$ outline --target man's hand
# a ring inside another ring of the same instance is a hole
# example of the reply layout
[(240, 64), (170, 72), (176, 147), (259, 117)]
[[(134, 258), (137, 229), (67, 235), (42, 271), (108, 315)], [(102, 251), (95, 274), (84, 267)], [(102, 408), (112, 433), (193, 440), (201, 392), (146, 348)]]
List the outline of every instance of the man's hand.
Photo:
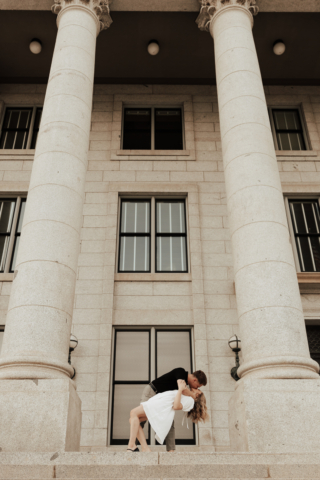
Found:
[(179, 392), (180, 390), (182, 393), (182, 389), (183, 391), (186, 387), (186, 382), (184, 380), (181, 379), (177, 380)]

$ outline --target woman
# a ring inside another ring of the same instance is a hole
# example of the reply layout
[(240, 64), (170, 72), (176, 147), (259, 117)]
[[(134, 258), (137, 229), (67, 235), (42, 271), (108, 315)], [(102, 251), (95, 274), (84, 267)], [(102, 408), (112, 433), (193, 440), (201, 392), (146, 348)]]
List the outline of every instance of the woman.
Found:
[(129, 452), (140, 452), (136, 445), (136, 438), (138, 438), (143, 452), (149, 452), (151, 451), (147, 444), (144, 433), (139, 423), (149, 420), (151, 426), (156, 434), (156, 440), (162, 445), (172, 424), (176, 410), (182, 410), (187, 413), (187, 417), (191, 418), (193, 422), (204, 421), (208, 418), (205, 396), (199, 389), (192, 389), (192, 396), (186, 396), (181, 393), (186, 387), (186, 383), (182, 380), (178, 380), (178, 390), (168, 391), (156, 395), (131, 411), (129, 420), (130, 426), (130, 438), (127, 450)]

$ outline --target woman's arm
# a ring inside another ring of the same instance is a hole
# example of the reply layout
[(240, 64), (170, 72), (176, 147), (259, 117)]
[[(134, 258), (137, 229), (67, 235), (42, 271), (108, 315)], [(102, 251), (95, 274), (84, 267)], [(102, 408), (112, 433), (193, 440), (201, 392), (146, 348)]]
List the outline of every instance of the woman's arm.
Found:
[(186, 388), (186, 384), (184, 380), (178, 380), (178, 390), (174, 400), (173, 407), (174, 410), (182, 410), (183, 407), (181, 403), (181, 399), (182, 391)]

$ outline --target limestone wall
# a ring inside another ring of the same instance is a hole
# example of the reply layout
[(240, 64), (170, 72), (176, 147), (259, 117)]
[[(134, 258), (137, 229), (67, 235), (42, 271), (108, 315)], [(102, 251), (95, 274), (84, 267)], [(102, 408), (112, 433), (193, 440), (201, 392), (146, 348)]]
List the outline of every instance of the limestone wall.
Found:
[[(219, 120), (216, 88), (211, 86), (129, 86), (96, 85), (94, 94), (91, 136), (78, 273), (73, 321), (73, 331), (80, 341), (71, 359), (77, 370), (76, 385), (82, 402), (83, 418), (81, 446), (84, 451), (105, 449), (108, 437), (109, 396), (112, 325), (194, 325), (196, 367), (207, 371), (209, 380), (206, 395), (211, 408), (211, 422), (200, 429), (200, 446), (215, 446), (217, 451), (228, 450), (229, 442), (228, 423), (228, 401), (235, 384), (229, 372), (234, 363), (234, 357), (226, 342), (233, 333), (238, 333), (236, 306), (233, 278), (231, 245), (229, 235), (219, 128)], [(177, 276), (174, 282), (160, 281), (156, 275), (150, 280), (136, 276), (134, 281), (129, 281), (130, 274), (121, 278), (116, 273), (116, 255), (118, 224), (119, 194), (140, 193), (153, 195), (162, 193), (186, 195), (190, 265), (190, 275)], [(137, 156), (119, 155), (122, 105), (184, 106), (187, 156)], [(271, 106), (300, 106), (307, 125), (310, 144), (319, 155), (315, 156), (306, 155), (279, 156), (278, 161), (284, 194), (298, 193), (320, 195), (320, 87), (266, 87), (267, 103)], [(1, 194), (26, 192), (32, 163), (30, 159), (0, 151), (0, 190)], [(0, 87), (0, 98), (7, 106), (37, 105), (43, 102), (44, 86), (6, 86)], [(320, 294), (305, 293), (302, 297), (306, 318), (320, 318)], [(0, 299), (0, 324), (5, 323), (5, 312), (10, 291), (10, 282), (3, 282)]]

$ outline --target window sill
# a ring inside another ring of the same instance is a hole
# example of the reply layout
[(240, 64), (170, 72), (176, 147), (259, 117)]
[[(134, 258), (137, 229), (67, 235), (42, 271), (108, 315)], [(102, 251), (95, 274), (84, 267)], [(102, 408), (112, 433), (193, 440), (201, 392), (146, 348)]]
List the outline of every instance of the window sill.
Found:
[(111, 160), (164, 160), (196, 160), (195, 153), (188, 150), (119, 150), (115, 152), (117, 153), (111, 155)]
[(9, 149), (3, 149), (1, 150), (0, 151), (0, 161), (3, 160), (7, 160), (5, 161), (12, 160), (22, 160), (24, 159), (33, 160), (34, 155), (36, 150), (32, 149), (33, 150), (29, 149), (30, 150), (24, 149), (19, 150)]
[(0, 273), (0, 282), (12, 282), (14, 279), (14, 273)]
[(306, 272), (302, 273), (297, 273), (298, 281), (301, 294), (302, 293), (320, 293), (320, 273), (318, 272)]
[(167, 273), (116, 273), (114, 278), (115, 282), (175, 282), (192, 282), (192, 277), (190, 273), (171, 273), (173, 274)]
[(282, 160), (284, 160), (288, 157), (291, 157), (287, 159), (292, 161), (292, 157), (298, 158), (313, 157), (317, 157), (318, 155), (317, 151), (312, 150), (296, 151), (282, 151), (276, 150), (276, 156)]

